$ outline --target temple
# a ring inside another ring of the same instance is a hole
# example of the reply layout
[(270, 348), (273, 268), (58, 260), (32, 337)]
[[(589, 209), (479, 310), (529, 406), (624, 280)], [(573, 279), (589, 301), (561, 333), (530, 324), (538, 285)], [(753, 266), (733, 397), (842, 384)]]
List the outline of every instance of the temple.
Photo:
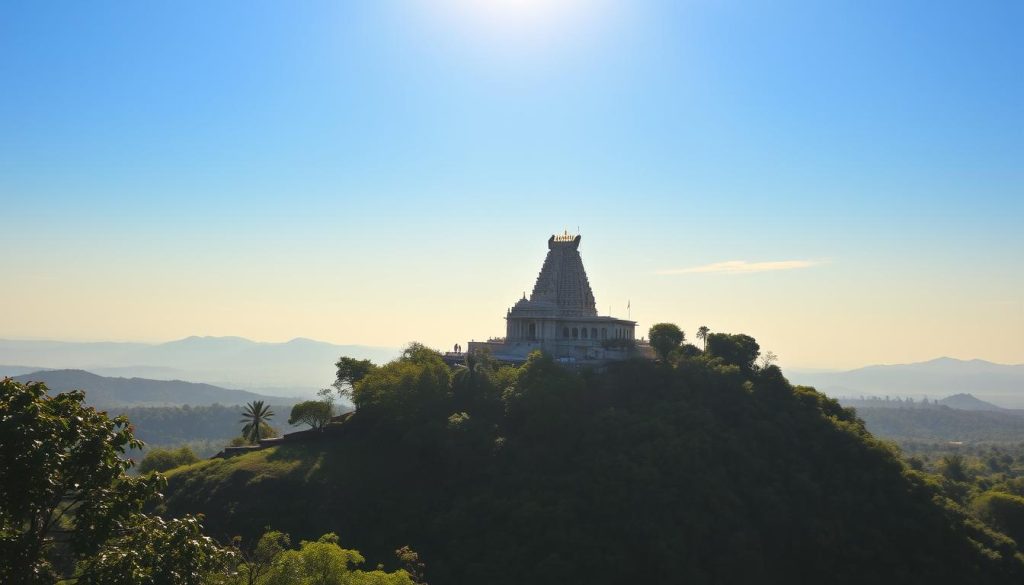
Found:
[(579, 250), (581, 236), (566, 233), (548, 238), (548, 252), (529, 299), (524, 296), (506, 312), (506, 337), (492, 339), (486, 342), (469, 342), (469, 352), (487, 351), (497, 360), (515, 363), (522, 363), (532, 351), (541, 350), (561, 361), (581, 364), (598, 364), (613, 360), (625, 359), (637, 353), (637, 343), (635, 339), (636, 322), (598, 314), (594, 297)]

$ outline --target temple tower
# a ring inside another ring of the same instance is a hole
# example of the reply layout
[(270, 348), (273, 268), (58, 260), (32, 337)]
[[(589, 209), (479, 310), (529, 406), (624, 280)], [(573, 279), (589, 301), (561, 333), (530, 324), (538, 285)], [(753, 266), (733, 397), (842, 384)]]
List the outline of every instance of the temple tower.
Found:
[(500, 361), (523, 362), (531, 351), (540, 349), (563, 361), (582, 363), (595, 363), (624, 358), (636, 354), (635, 322), (598, 314), (594, 295), (587, 276), (579, 249), (581, 236), (565, 233), (548, 238), (548, 251), (530, 296), (521, 299), (506, 312), (506, 337), (485, 342), (470, 342), (469, 351), (485, 349)]
[(571, 236), (567, 233), (562, 235), (552, 235), (548, 241), (548, 252), (530, 297), (531, 302), (541, 302), (553, 304), (562, 315), (596, 316), (597, 312), (593, 293), (588, 280), (579, 251), (580, 235)]

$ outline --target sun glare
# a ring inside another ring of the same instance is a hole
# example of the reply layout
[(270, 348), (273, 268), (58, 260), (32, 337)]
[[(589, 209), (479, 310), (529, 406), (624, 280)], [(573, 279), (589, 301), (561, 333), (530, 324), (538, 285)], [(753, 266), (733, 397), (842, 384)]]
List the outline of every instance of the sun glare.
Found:
[(424, 13), (436, 23), (481, 47), (526, 54), (534, 50), (575, 44), (592, 37), (601, 24), (609, 20), (609, 1), (602, 0), (421, 0), (420, 6)]

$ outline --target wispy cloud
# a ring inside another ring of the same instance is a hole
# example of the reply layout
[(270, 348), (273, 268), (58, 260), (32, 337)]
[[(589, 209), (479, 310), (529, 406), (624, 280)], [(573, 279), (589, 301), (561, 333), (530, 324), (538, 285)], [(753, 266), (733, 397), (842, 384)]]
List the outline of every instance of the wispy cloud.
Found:
[(734, 274), (790, 270), (806, 268), (824, 264), (826, 261), (814, 260), (792, 260), (757, 262), (749, 262), (740, 260), (713, 263), (694, 267), (657, 270), (655, 274), (664, 275), (671, 275), (695, 273), (719, 273)]

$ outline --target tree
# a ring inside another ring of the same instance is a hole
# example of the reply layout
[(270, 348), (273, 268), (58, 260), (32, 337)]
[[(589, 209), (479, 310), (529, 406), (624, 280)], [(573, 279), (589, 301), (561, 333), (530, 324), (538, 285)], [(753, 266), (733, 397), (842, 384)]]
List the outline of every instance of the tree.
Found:
[(395, 551), (396, 556), (404, 569), (414, 584), (421, 585), (426, 585), (425, 576), (426, 567), (420, 558), (419, 554), (408, 546), (403, 546)]
[(949, 455), (943, 456), (939, 465), (941, 473), (944, 477), (950, 480), (960, 482), (967, 481), (968, 475), (966, 461), (962, 455), (954, 453)]
[(0, 384), (0, 500), (0, 559), (0, 582), (52, 582), (56, 577), (47, 556), (57, 539), (69, 545), (76, 554), (89, 554), (161, 487), (160, 479), (152, 477), (125, 477), (124, 473), (133, 463), (122, 456), (127, 450), (142, 448), (125, 417), (110, 419), (105, 414), (83, 405), (84, 392), (76, 391), (49, 397), (43, 383), (20, 384), (6, 377)]
[[(226, 558), (227, 553), (200, 537), (198, 520), (190, 516), (168, 523), (140, 512), (146, 502), (157, 498), (166, 481), (158, 473), (132, 477), (124, 473), (134, 464), (125, 451), (143, 447), (125, 416), (109, 419), (105, 413), (83, 405), (85, 392), (76, 391), (49, 396), (43, 383), (20, 384), (6, 377), (0, 384), (0, 557), (0, 583), (53, 583), (58, 576), (51, 559), (56, 548), (79, 559), (79, 583), (139, 583), (143, 574), (155, 577), (146, 583), (191, 582), (185, 579), (173, 580), (173, 575), (193, 574), (202, 577), (206, 570)], [(130, 556), (131, 572), (103, 568)], [(192, 534), (190, 538), (172, 538), (159, 542), (164, 529)]]
[(451, 397), (451, 371), (437, 352), (417, 343), (413, 343), (405, 350), (400, 358), (373, 370), (358, 384), (352, 396), (358, 414), (364, 412), (369, 416), (379, 416), (393, 423), (405, 423), (415, 419), (423, 419), (443, 413), (448, 406), (447, 402)]
[(1019, 544), (1024, 542), (1024, 498), (1017, 495), (995, 491), (988, 491), (976, 498), (971, 505), (972, 511), (982, 520), (1013, 538)]
[(294, 405), (291, 411), (288, 423), (292, 425), (307, 424), (314, 430), (322, 430), (325, 425), (330, 421), (333, 415), (332, 403), (322, 400), (303, 401)]
[(667, 361), (670, 353), (681, 345), (685, 340), (685, 334), (679, 327), (674, 324), (668, 323), (659, 323), (652, 326), (649, 331), (649, 336), (650, 344), (655, 350), (662, 361)]
[(706, 353), (713, 357), (722, 359), (725, 363), (738, 366), (744, 371), (750, 373), (754, 368), (755, 362), (760, 353), (760, 348), (755, 339), (745, 334), (710, 333), (706, 339), (707, 345)]
[(708, 350), (707, 349), (707, 338), (711, 330), (706, 326), (700, 326), (697, 332), (696, 337), (704, 342), (704, 351)]
[[(261, 582), (270, 585), (340, 585), (344, 584), (373, 585), (416, 585), (408, 572), (402, 568), (389, 574), (381, 570), (363, 571), (356, 568), (365, 561), (363, 556), (356, 550), (345, 549), (339, 546), (337, 534), (329, 533), (322, 536), (317, 541), (301, 541), (299, 550), (283, 550), (275, 556), (265, 577)], [(405, 555), (399, 559), (403, 561), (410, 560), (414, 563), (418, 563), (418, 556), (410, 550), (400, 549)], [(422, 564), (417, 564), (416, 567), (422, 568)]]
[(358, 360), (354, 358), (342, 356), (335, 365), (337, 369), (336, 381), (333, 385), (337, 390), (339, 394), (342, 398), (349, 399), (356, 384), (377, 368), (370, 360), (366, 359), (362, 360)]
[(75, 575), (75, 585), (154, 585), (158, 584), (191, 585), (203, 585), (213, 582), (213, 578), (226, 576), (234, 553), (221, 547), (211, 538), (202, 534), (202, 528), (198, 518), (190, 516), (178, 519), (164, 520), (160, 517), (138, 514), (131, 519), (131, 529), (124, 530), (101, 547), (98, 554), (79, 563)]
[(767, 351), (765, 355), (761, 357), (760, 369), (767, 369), (778, 361), (778, 355), (771, 351)]
[(267, 421), (275, 415), (263, 401), (254, 401), (247, 404), (242, 414), (243, 419), (238, 422), (246, 423), (242, 430), (242, 435), (252, 443), (258, 443), (261, 438), (265, 438), (270, 434), (271, 430)]
[(235, 545), (243, 561), (238, 568), (239, 574), (246, 579), (246, 585), (256, 585), (264, 574), (271, 570), (272, 565), (277, 557), (290, 547), (290, 536), (279, 531), (270, 530), (262, 535), (251, 549), (243, 549), (241, 545), (241, 537), (234, 538)]
[(177, 449), (166, 449), (156, 448), (149, 451), (139, 465), (139, 469), (140, 473), (148, 473), (154, 471), (163, 472), (180, 466), (194, 463), (200, 461), (195, 454), (188, 446), (183, 446)]

